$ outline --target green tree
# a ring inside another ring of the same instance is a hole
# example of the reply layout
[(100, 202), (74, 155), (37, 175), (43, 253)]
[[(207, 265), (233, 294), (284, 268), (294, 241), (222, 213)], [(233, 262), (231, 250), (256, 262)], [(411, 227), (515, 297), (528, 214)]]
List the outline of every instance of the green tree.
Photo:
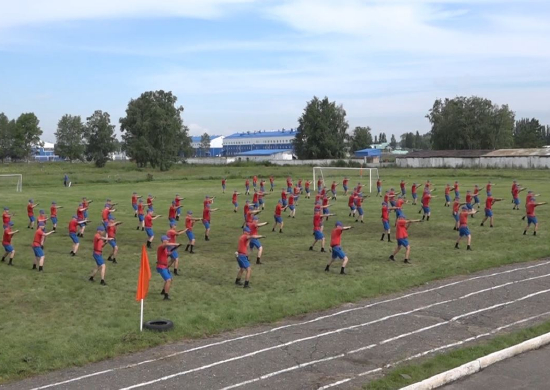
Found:
[(388, 142), (387, 139), (387, 137), (385, 133), (380, 133), (379, 138), (379, 143), (384, 143)]
[(11, 157), (13, 138), (14, 121), (9, 121), (8, 117), (4, 113), (0, 113), (0, 158), (3, 163), (6, 158)]
[(115, 152), (115, 143), (114, 130), (115, 126), (111, 124), (109, 114), (100, 110), (96, 110), (92, 116), (88, 117), (85, 127), (85, 139), (87, 144), (86, 147), (85, 154), (88, 161), (94, 161), (97, 167), (104, 167), (109, 158), (109, 154)]
[(374, 144), (378, 144), (378, 138), (375, 134), (374, 140)]
[(32, 153), (33, 147), (40, 146), (41, 144), (40, 137), (43, 133), (39, 126), (39, 121), (34, 113), (24, 113), (19, 116), (14, 125), (12, 135), (13, 135), (11, 157), (15, 159), (29, 159)]
[(400, 147), (404, 148), (409, 149), (414, 149), (415, 147), (415, 138), (413, 133), (412, 132), (408, 132), (401, 135)]
[(396, 136), (392, 134), (390, 143), (390, 147), (393, 149), (395, 149), (397, 146), (397, 141), (395, 137)]
[(177, 97), (170, 92), (160, 91), (143, 92), (140, 97), (130, 101), (126, 110), (126, 117), (120, 119), (121, 129), (127, 155), (135, 160), (138, 166), (143, 167), (149, 163), (154, 168), (158, 167), (162, 171), (168, 170), (182, 155), (188, 156), (192, 154), (191, 140), (188, 134), (188, 129), (183, 123), (181, 114), (184, 110), (182, 106), (176, 106)]
[(210, 150), (211, 140), (210, 141), (210, 137), (206, 132), (201, 136), (200, 145), (201, 155), (206, 157)]
[(474, 96), (469, 98), (463, 97), (435, 101), (427, 116), (432, 126), (430, 134), (433, 149), (493, 149), (510, 147), (513, 142), (514, 114), (507, 105), (499, 106), (494, 104), (489, 100)]
[(80, 116), (74, 116), (66, 114), (59, 120), (56, 133), (55, 134), (56, 138), (55, 151), (56, 154), (63, 158), (67, 158), (71, 161), (76, 160), (82, 160), (86, 149), (84, 141), (85, 128)]
[(538, 148), (544, 146), (546, 143), (546, 130), (544, 126), (540, 124), (538, 120), (534, 118), (531, 119), (523, 118), (516, 122), (514, 132), (514, 146), (520, 148)]
[(345, 155), (345, 146), (346, 132), (349, 126), (346, 120), (346, 113), (343, 107), (335, 102), (330, 102), (327, 96), (321, 100), (315, 96), (312, 100), (307, 103), (302, 115), (298, 120), (299, 124), (294, 142), (294, 148), (299, 159), (307, 159), (343, 158)]
[(350, 146), (351, 152), (353, 152), (364, 149), (370, 147), (373, 142), (371, 132), (371, 127), (363, 127), (357, 126), (353, 131), (350, 141)]

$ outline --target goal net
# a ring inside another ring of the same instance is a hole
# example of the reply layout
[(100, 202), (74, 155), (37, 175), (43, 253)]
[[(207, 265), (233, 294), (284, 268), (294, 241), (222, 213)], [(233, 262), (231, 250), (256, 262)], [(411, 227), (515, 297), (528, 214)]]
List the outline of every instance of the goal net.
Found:
[(22, 174), (0, 174), (1, 184), (2, 182), (2, 187), (7, 188), (15, 188), (16, 193), (17, 192), (22, 192)]
[(313, 186), (316, 191), (318, 188), (318, 182), (320, 179), (329, 190), (334, 180), (338, 185), (339, 192), (343, 190), (343, 182), (346, 177), (349, 180), (348, 187), (349, 192), (360, 183), (362, 184), (364, 189), (368, 189), (371, 193), (379, 176), (377, 168), (351, 168), (329, 167), (313, 167)]

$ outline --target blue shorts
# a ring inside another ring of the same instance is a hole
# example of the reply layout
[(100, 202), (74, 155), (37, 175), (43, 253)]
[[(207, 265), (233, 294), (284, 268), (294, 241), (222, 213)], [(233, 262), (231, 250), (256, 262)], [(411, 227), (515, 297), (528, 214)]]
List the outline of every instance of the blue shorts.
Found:
[(169, 223), (172, 224), (176, 224), (176, 219), (174, 218), (169, 218)]
[(287, 192), (291, 193), (292, 191), (292, 187), (287, 187)]
[(203, 226), (204, 224), (205, 229), (209, 229), (210, 227), (210, 222), (208, 221), (203, 221)]
[(237, 260), (240, 268), (245, 269), (249, 268), (250, 266), (249, 259), (248, 261), (248, 256), (240, 254), (239, 253)]
[(167, 268), (161, 268), (157, 267), (157, 272), (160, 274), (164, 281), (167, 281), (172, 279), (172, 277), (169, 269)]
[(12, 245), (3, 245), (4, 249), (5, 249), (6, 253), (9, 253), (13, 251), (14, 249)]
[(356, 208), (353, 204), (353, 206), (349, 206), (350, 210), (351, 212), (352, 210), (352, 212), (356, 210)]
[(330, 212), (329, 208), (323, 208), (322, 214), (329, 214)]
[(331, 190), (332, 194), (335, 195), (336, 195), (336, 190)]
[(188, 230), (187, 229), (186, 234), (190, 242), (191, 241), (195, 239), (195, 237), (193, 231)]
[(377, 187), (377, 192), (380, 193), (381, 193), (382, 187)]
[(282, 206), (285, 207), (287, 206), (287, 200), (282, 200)]
[(382, 220), (384, 221), (382, 221), (383, 225), (383, 229), (386, 231), (389, 231), (390, 230), (390, 226), (389, 221)]
[(181, 213), (181, 206), (180, 206), (176, 208), (177, 215), (180, 215)]
[(346, 256), (345, 252), (344, 252), (340, 246), (336, 246), (332, 247), (332, 259), (336, 259), (337, 258), (343, 260)]
[(222, 184), (222, 189), (225, 189), (226, 187), (226, 185), (224, 184)]
[(459, 228), (459, 233), (460, 237), (465, 237), (470, 235), (470, 232), (468, 227), (466, 226), (462, 226), (460, 227)]
[(261, 186), (260, 189), (261, 192), (265, 192), (265, 187), (263, 186)]
[(180, 258), (179, 257), (179, 255), (177, 251), (176, 250), (172, 250), (170, 254), (170, 257), (175, 260), (176, 259)]
[(449, 194), (448, 196), (446, 193), (445, 198), (446, 202), (449, 203), (451, 202), (451, 198)]
[(390, 204), (393, 208), (394, 207), (396, 206), (396, 202), (392, 200), (390, 200)]
[(77, 235), (75, 234), (77, 233), (69, 233), (69, 235), (73, 242), (74, 243), (76, 244), (79, 243), (79, 239)]
[(138, 208), (138, 205), (136, 204), (132, 204), (132, 207), (136, 212)]
[(472, 210), (473, 208), (472, 204), (470, 203), (466, 203), (465, 207), (466, 206), (468, 210)]
[(530, 217), (528, 216), (527, 218), (528, 226), (532, 224), (535, 224), (535, 226), (538, 222), (537, 217), (535, 216)]
[(402, 209), (396, 209), (395, 211), (397, 219), (398, 218), (401, 216), (404, 216)]
[(245, 186), (247, 191), (249, 191), (249, 186)]
[(29, 220), (30, 222), (34, 222), (35, 221), (35, 217), (33, 216), (29, 216)]
[(262, 246), (259, 240), (257, 239), (251, 239), (249, 245), (250, 249), (255, 249), (253, 248), (260, 249)]
[(117, 244), (116, 240), (109, 240), (108, 242), (111, 247), (114, 248), (118, 245)]
[(78, 221), (78, 225), (82, 228), (82, 227), (86, 226), (86, 222), (84, 222)]
[(145, 227), (145, 231), (148, 237), (152, 237), (154, 236), (154, 232), (152, 228)]
[(485, 216), (488, 217), (492, 217), (493, 215), (493, 213), (491, 209), (485, 209)]
[(257, 187), (257, 183), (253, 183), (253, 187), (256, 188)]
[(405, 248), (409, 246), (409, 243), (407, 238), (403, 238), (405, 239), (397, 239), (398, 248), (399, 247), (405, 247)]
[(459, 214), (457, 213), (453, 213), (453, 217), (457, 223), (459, 220)]
[(362, 207), (357, 207), (357, 211), (360, 216), (362, 216), (364, 213)]
[(39, 246), (37, 247), (33, 247), (33, 249), (35, 257), (43, 257), (44, 255), (44, 253), (41, 247)]
[(473, 197), (474, 201), (475, 204), (479, 204), (480, 203), (479, 198), (478, 196), (475, 196)]
[(306, 193), (306, 194), (310, 194), (310, 189), (308, 188), (305, 189)]
[(289, 205), (289, 209), (292, 211), (296, 210), (295, 209), (295, 206), (293, 205)]
[(460, 197), (460, 192), (459, 191), (455, 191), (455, 197)]
[(54, 225), (58, 223), (58, 218), (56, 217), (51, 217), (51, 221), (53, 225), (54, 223)]
[(274, 219), (276, 223), (282, 223), (283, 221), (281, 216), (274, 216)]
[(105, 264), (104, 260), (102, 256), (102, 254), (99, 254), (93, 253), (93, 257), (98, 267), (103, 265)]
[(138, 214), (138, 220), (141, 222), (145, 221), (144, 220), (144, 215), (142, 214)]
[(259, 208), (259, 203), (253, 203), (253, 204), (256, 209)]
[(413, 193), (412, 195), (413, 199), (415, 199), (416, 200), (418, 196), (417, 197), (417, 193)]
[(406, 195), (406, 189), (401, 189), (401, 193), (402, 195)]
[(515, 205), (519, 205), (521, 203), (519, 198), (514, 198), (514, 203)]
[(324, 238), (324, 234), (321, 231), (315, 230), (314, 233), (315, 240), (321, 240)]
[(344, 191), (347, 192), (348, 191), (348, 187), (347, 186), (343, 186)]
[(423, 205), (423, 210), (425, 214), (429, 214), (430, 212), (430, 207), (424, 207)]
[(238, 207), (238, 202), (233, 202), (234, 207)]
[(271, 190), (272, 189), (274, 188), (274, 183), (270, 183)]
[(148, 210), (154, 211), (152, 204), (151, 206), (148, 206)]
[(263, 199), (259, 199), (259, 204), (261, 205), (265, 204), (264, 203)]

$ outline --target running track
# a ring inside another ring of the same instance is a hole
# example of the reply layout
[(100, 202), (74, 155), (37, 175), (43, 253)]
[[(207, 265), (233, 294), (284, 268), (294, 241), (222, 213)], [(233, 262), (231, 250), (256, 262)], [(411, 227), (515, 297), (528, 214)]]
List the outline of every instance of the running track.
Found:
[(550, 260), (509, 266), (429, 284), (405, 293), (362, 302), (326, 312), (284, 321), (276, 325), (245, 329), (214, 338), (180, 343), (156, 348), (148, 351), (78, 368), (57, 372), (3, 386), (5, 390), (36, 389), (215, 389), (344, 389), (357, 388), (397, 364), (491, 337), (497, 334), (536, 324), (550, 318)]

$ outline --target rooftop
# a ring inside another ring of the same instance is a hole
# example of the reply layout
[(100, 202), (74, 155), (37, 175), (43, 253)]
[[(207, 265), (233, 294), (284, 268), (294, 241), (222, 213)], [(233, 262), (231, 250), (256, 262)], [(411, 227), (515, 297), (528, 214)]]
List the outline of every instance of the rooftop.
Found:
[(262, 149), (260, 150), (253, 150), (236, 154), (236, 156), (268, 156), (280, 153), (284, 153), (285, 152), (290, 153), (294, 152), (290, 149)]
[(493, 151), (491, 150), (424, 150), (420, 151), (414, 151), (402, 157), (405, 158), (430, 158), (437, 157), (441, 158), (446, 157), (450, 158), (457, 157), (455, 158), (465, 157), (469, 157), (471, 158), (476, 157), (480, 157)]
[(295, 136), (297, 131), (294, 129), (290, 129), (288, 130), (266, 131), (247, 132), (235, 133), (224, 138), (227, 139), (232, 139), (253, 138), (276, 137), (283, 137)]
[[(191, 136), (191, 142), (200, 142), (202, 136)], [(221, 137), (218, 135), (210, 135), (210, 139), (211, 141), (215, 139), (216, 138)]]

